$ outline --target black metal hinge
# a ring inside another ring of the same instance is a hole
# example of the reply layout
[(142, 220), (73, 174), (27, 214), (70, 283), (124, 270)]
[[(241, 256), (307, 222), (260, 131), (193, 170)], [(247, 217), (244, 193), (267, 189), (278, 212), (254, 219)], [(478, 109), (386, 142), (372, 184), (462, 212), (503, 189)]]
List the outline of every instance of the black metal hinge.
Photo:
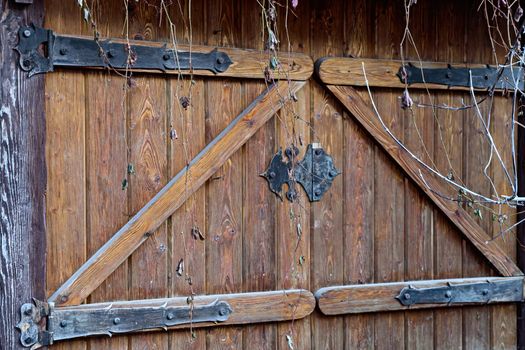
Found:
[(23, 346), (35, 349), (52, 344), (56, 341), (96, 335), (106, 335), (110, 336), (114, 334), (129, 333), (154, 329), (165, 329), (177, 325), (195, 323), (210, 322), (217, 323), (226, 321), (234, 311), (226, 301), (217, 300), (207, 305), (191, 306), (170, 306), (166, 304), (153, 307), (114, 307), (110, 304), (103, 308), (86, 305), (83, 309), (54, 308), (53, 303), (49, 303), (33, 300), (33, 303), (27, 303), (21, 306), (21, 320), (17, 326), (21, 332), (21, 342)]
[(403, 288), (396, 298), (402, 305), (407, 306), (418, 304), (475, 304), (497, 302), (513, 302), (511, 301), (520, 302), (523, 298), (523, 282), (520, 278), (515, 280), (491, 281), (480, 283), (449, 284), (444, 286), (425, 288), (416, 288), (411, 286)]
[(267, 170), (261, 175), (267, 179), (271, 191), (278, 195), (282, 199), (282, 187), (285, 182), (288, 186), (288, 190), (286, 194), (287, 199), (292, 202), (297, 198), (296, 183), (301, 184), (307, 194), (310, 201), (319, 201), (331, 185), (335, 177), (341, 173), (335, 167), (331, 156), (327, 154), (319, 144), (309, 144), (305, 153), (303, 160), (299, 161), (295, 160), (298, 154), (298, 148), (286, 148), (285, 153), (289, 162), (284, 161), (281, 148), (273, 157)]
[(456, 68), (449, 65), (447, 68), (425, 68), (417, 67), (411, 64), (401, 66), (397, 74), (402, 83), (410, 84), (420, 84), (424, 83), (468, 88), (472, 86), (475, 89), (506, 89), (511, 90), (516, 88), (523, 89), (525, 85), (523, 77), (523, 67), (517, 67), (512, 68), (506, 67), (500, 67), (488, 66), (481, 68), (466, 68), (460, 67)]
[(52, 30), (33, 26), (21, 27), (19, 31), (19, 42), (16, 48), (20, 55), (19, 62), (21, 68), (31, 75), (53, 71), (54, 67), (87, 67), (112, 68), (118, 70), (129, 68), (144, 70), (206, 70), (215, 73), (225, 72), (232, 63), (231, 59), (226, 53), (216, 50), (207, 53), (176, 51), (164, 45), (130, 45), (120, 42), (115, 42), (111, 39), (98, 40), (79, 37), (55, 35)]

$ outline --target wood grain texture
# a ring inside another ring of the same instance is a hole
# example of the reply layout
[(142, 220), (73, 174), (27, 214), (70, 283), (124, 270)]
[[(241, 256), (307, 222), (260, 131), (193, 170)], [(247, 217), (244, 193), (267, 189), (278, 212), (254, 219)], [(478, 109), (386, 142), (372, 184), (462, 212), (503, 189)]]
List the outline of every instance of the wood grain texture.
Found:
[[(281, 107), (281, 101), (289, 98), (288, 91), (295, 92), (305, 84), (298, 82), (289, 85), (285, 82), (281, 82), (266, 91), (232, 122), (230, 126), (226, 129), (195, 158), (191, 162), (189, 166), (175, 177), (96, 253), (63, 285), (48, 299), (60, 305), (79, 303), (87, 296), (139, 246), (147, 239), (154, 230), (158, 227), (179, 207), (183, 204), (189, 195), (201, 185), (237, 150)], [(195, 180), (194, 187), (190, 190), (185, 191), (185, 176), (189, 171)]]
[[(224, 72), (216, 73), (205, 70), (182, 71), (174, 70), (167, 70), (163, 72), (159, 70), (129, 69), (132, 72), (138, 72), (154, 74), (175, 75), (179, 74), (223, 78), (229, 77), (238, 78), (265, 79), (264, 72), (265, 68), (269, 65), (269, 54), (263, 50), (259, 50), (243, 49), (219, 46), (191, 45), (191, 52), (199, 53), (197, 52), (207, 53), (216, 49), (227, 54), (233, 63)], [(275, 79), (307, 80), (311, 77), (314, 68), (312, 60), (308, 55), (297, 53), (288, 53), (280, 58), (279, 62), (281, 68), (274, 72)], [(165, 42), (149, 42), (138, 40), (129, 40), (130, 44), (135, 45), (141, 45), (151, 47), (162, 47), (173, 48), (174, 46)], [(180, 51), (190, 51), (190, 46), (187, 44), (179, 44), (175, 47)], [(126, 43), (124, 39), (112, 38), (110, 42), (117, 43)], [(103, 69), (94, 67), (75, 67), (75, 69)], [(91, 39), (91, 37), (74, 36), (78, 37)], [(145, 4), (139, 5), (136, 6), (148, 6)], [(60, 70), (65, 69), (71, 68), (60, 68)]]
[[(455, 279), (441, 280), (424, 280), (399, 282), (326, 287), (315, 292), (315, 296), (319, 307), (323, 314), (330, 315), (336, 315), (346, 313), (382, 312), (386, 311), (409, 310), (446, 307), (458, 306), (459, 304), (454, 305), (442, 304), (414, 304), (409, 307), (403, 305), (395, 298), (403, 288), (411, 286), (418, 289), (445, 286), (449, 284), (478, 283), (504, 281), (523, 281), (523, 277), (480, 277), (476, 278)], [(493, 302), (515, 302), (515, 293), (502, 295), (500, 300)]]
[(419, 165), (402, 149), (395, 142), (386, 132), (381, 125), (374, 112), (363, 98), (352, 87), (334, 86), (327, 86), (361, 124), (388, 153), (433, 202), (456, 226), (493, 265), (503, 276), (519, 276), (523, 274), (508, 255), (500, 248), (497, 242), (492, 241), (485, 231), (461, 208), (437, 195), (433, 191), (440, 193), (448, 193), (441, 183), (428, 175), (424, 177), (424, 181), (419, 175), (419, 171), (426, 175), (425, 169), (420, 169)]
[[(322, 201), (311, 203), (311, 288), (315, 289), (330, 285), (341, 284), (343, 280), (343, 188), (342, 178), (336, 179), (329, 190), (323, 196)], [(338, 169), (342, 169), (342, 164), (337, 161), (343, 158), (343, 125), (341, 108), (321, 85), (312, 82), (311, 98), (312, 112), (311, 121), (313, 129), (310, 142), (319, 142), (327, 153), (332, 156)], [(344, 48), (343, 43), (339, 40), (343, 32), (343, 17), (339, 15), (344, 9), (342, 1), (311, 2), (311, 32), (312, 38), (310, 52), (315, 57), (327, 55), (341, 55)], [(319, 349), (344, 349), (343, 322), (342, 317), (325, 318), (314, 317), (311, 324), (312, 334), (312, 348)]]
[[(457, 112), (438, 109), (434, 120), (434, 161), (438, 170), (443, 173), (452, 173), (456, 179), (463, 179), (463, 141), (463, 122), (465, 115), (464, 111)], [(462, 254), (463, 238), (454, 226), (439, 210), (435, 208), (434, 235), (435, 262), (434, 269), (434, 279), (456, 278), (462, 276)], [(434, 338), (439, 340), (434, 342), (435, 349), (458, 349), (462, 347), (463, 327), (457, 326), (462, 324), (462, 308), (444, 308), (434, 311)], [(465, 48), (465, 27), (463, 21), (451, 21), (448, 26), (439, 28), (436, 32), (436, 46), (444, 49), (437, 50), (437, 60), (455, 62), (463, 60)], [(460, 13), (466, 15), (465, 2), (448, 1), (444, 5), (439, 5), (438, 22), (448, 21), (450, 17)], [(438, 91), (432, 93), (436, 104), (456, 105), (465, 93)]]
[(20, 334), (15, 328), (20, 318), (19, 308), (21, 304), (26, 303), (33, 297), (44, 298), (46, 289), (46, 269), (45, 200), (46, 176), (45, 146), (46, 139), (44, 81), (43, 77), (27, 78), (26, 74), (19, 69), (18, 56), (13, 49), (18, 41), (18, 28), (31, 22), (42, 26), (44, 14), (44, 8), (41, 2), (26, 7), (15, 4), (11, 1), (3, 0), (0, 4), (0, 101), (0, 244), (1, 248), (0, 261), (0, 307), (2, 315), (0, 319), (0, 349), (22, 349), (20, 342)]
[[(366, 86), (365, 77), (363, 71), (363, 64), (370, 87), (396, 88), (405, 89), (405, 84), (401, 82), (400, 78), (396, 75), (403, 64), (401, 60), (374, 59), (368, 58), (333, 57), (325, 57), (316, 61), (315, 68), (316, 74), (323, 83), (333, 85)], [(452, 86), (428, 83), (426, 84), (412, 84), (408, 87), (415, 89), (446, 90), (459, 91), (469, 91), (470, 87)], [(447, 68), (448, 63), (444, 62), (426, 61), (418, 61), (417, 57), (412, 60), (406, 59), (405, 64), (412, 64), (417, 67), (424, 68)], [(449, 63), (455, 68), (482, 68), (486, 65), (473, 63), (469, 64), (461, 63)], [(427, 53), (431, 50), (423, 51), (420, 51)], [(503, 89), (495, 89), (499, 92)], [(481, 91), (487, 89), (478, 89)]]
[[(275, 135), (276, 130), (275, 123), (280, 114), (276, 114), (275, 118), (260, 128), (246, 144), (243, 151), (243, 184), (244, 188), (242, 205), (243, 211), (242, 257), (243, 291), (248, 292), (275, 290), (277, 269), (276, 264), (277, 252), (275, 248), (276, 234), (276, 211), (277, 197), (269, 190), (267, 180), (260, 176), (266, 169), (274, 153)], [(243, 15), (241, 20), (242, 36), (242, 47), (253, 47), (262, 51), (265, 44), (261, 38), (262, 26), (262, 20), (253, 21), (261, 18), (261, 8), (257, 6), (243, 6), (241, 10)], [(275, 349), (277, 345), (276, 331), (277, 325), (266, 324), (243, 327), (243, 349)], [(254, 82), (246, 81), (242, 85), (244, 105), (250, 103), (265, 87), (265, 82), (258, 81)], [(270, 61), (270, 54), (266, 54), (266, 62)]]
[[(194, 300), (194, 306), (206, 305), (218, 300), (228, 302), (233, 311), (228, 320), (219, 324), (223, 325), (244, 324), (290, 320), (294, 317), (298, 319), (303, 318), (312, 313), (315, 307), (315, 299), (313, 295), (310, 291), (299, 289), (292, 289), (290, 290), (281, 290), (264, 292), (242, 293), (233, 293), (210, 295), (195, 295)], [(86, 304), (74, 306), (59, 307), (55, 309), (58, 312), (65, 310), (71, 311), (76, 310), (80, 312), (84, 310), (103, 309), (111, 305), (111, 308), (152, 307), (164, 305), (167, 307), (176, 306), (188, 306), (187, 297), (175, 297), (173, 298), (163, 298)], [(212, 327), (218, 324), (214, 322), (202, 322), (204, 323), (194, 324), (195, 327)], [(187, 328), (190, 325), (177, 325), (168, 329)]]

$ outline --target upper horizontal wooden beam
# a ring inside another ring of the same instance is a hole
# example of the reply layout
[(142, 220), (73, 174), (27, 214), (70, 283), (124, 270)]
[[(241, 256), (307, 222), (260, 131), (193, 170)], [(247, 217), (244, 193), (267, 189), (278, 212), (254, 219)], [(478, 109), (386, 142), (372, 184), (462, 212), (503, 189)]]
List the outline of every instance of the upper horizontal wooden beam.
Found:
[[(405, 88), (405, 84), (403, 84), (397, 74), (403, 65), (403, 61), (395, 60), (369, 59), (363, 58), (337, 57), (326, 57), (318, 60), (315, 64), (316, 73), (321, 81), (326, 84), (333, 85), (366, 86), (363, 70), (363, 64), (368, 80), (369, 87), (398, 88)], [(444, 90), (451, 90), (468, 91), (470, 87), (454, 86), (427, 83), (425, 84), (411, 84), (409, 88), (418, 88)], [(432, 62), (410, 62), (419, 68), (448, 68), (448, 63)], [(456, 68), (485, 68), (487, 65), (477, 64), (454, 64), (450, 65)], [(409, 64), (407, 60), (404, 64)]]
[[(174, 46), (170, 44), (168, 45), (164, 42), (158, 42), (138, 40), (130, 40), (128, 44), (132, 45), (152, 47), (163, 47), (175, 49), (179, 51), (190, 51), (196, 53), (207, 53), (216, 49), (227, 54), (232, 62), (226, 71), (221, 73), (215, 73), (205, 70), (170, 70), (163, 71), (157, 70), (145, 70), (130, 68), (128, 70), (134, 72), (139, 72), (174, 75), (181, 74), (192, 74), (198, 76), (225, 77), (240, 78), (266, 79), (265, 70), (270, 64), (272, 55), (266, 51), (225, 47), (217, 47), (211, 46), (178, 44)], [(300, 53), (284, 52), (278, 57), (277, 67), (269, 70), (272, 78), (276, 80), (299, 80), (304, 81), (309, 79), (313, 73), (314, 66), (313, 61), (310, 56)], [(122, 39), (113, 39), (112, 37), (111, 42), (125, 44), (129, 41)], [(59, 35), (65, 37), (69, 37), (89, 39), (89, 37), (79, 36)], [(93, 67), (85, 67), (91, 69)]]
[[(270, 87), (256, 99), (239, 115), (179, 173), (158, 193), (125, 225), (66, 281), (48, 300), (58, 305), (78, 305), (89, 295), (123, 262), (171, 215), (201, 186), (263, 125), (306, 83), (281, 81)], [(189, 184), (187, 178), (192, 179)]]
[[(450, 305), (445, 303), (421, 304), (416, 304), (409, 306), (402, 305), (396, 298), (400, 293), (403, 288), (410, 287), (418, 289), (438, 287), (442, 287), (452, 284), (482, 283), (489, 282), (495, 283), (512, 281), (518, 283), (511, 283), (521, 289), (516, 292), (514, 290), (495, 296), (491, 303), (502, 302), (515, 302), (520, 301), (523, 297), (523, 277), (479, 277), (475, 278), (417, 281), (338, 286), (328, 287), (319, 289), (315, 294), (320, 309), (323, 314), (329, 315), (350, 314), (372, 312), (380, 312), (401, 310), (430, 308), (465, 305), (465, 303), (455, 303)], [(469, 305), (476, 304), (481, 303), (469, 303)]]
[(355, 89), (349, 86), (326, 85), (334, 95), (379, 144), (441, 211), (460, 231), (492, 264), (503, 276), (520, 276), (524, 274), (514, 262), (500, 247), (496, 241), (491, 240), (491, 238), (461, 206), (445, 198), (438, 194), (447, 194), (449, 191), (444, 182), (435, 178), (402, 148), (396, 142), (384, 129), (374, 111)]

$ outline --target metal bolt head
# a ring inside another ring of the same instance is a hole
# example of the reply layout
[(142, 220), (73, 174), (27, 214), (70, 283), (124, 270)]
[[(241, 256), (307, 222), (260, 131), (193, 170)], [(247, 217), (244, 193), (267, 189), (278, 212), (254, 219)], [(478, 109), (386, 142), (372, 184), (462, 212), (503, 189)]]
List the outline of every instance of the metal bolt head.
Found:
[(114, 319), (113, 322), (115, 325), (119, 324), (121, 322), (120, 317), (119, 319), (118, 317)]
[(220, 316), (224, 316), (228, 314), (228, 312), (226, 308), (220, 308), (218, 313), (219, 313)]
[(60, 55), (66, 55), (68, 52), (67, 48), (61, 48), (59, 51)]
[(168, 313), (166, 317), (167, 317), (168, 320), (172, 320), (174, 317), (173, 313)]
[(31, 36), (31, 31), (29, 29), (25, 29), (23, 32), (24, 37), (28, 38), (29, 37)]
[(171, 58), (170, 57), (169, 53), (165, 53), (163, 56), (163, 60), (166, 61), (167, 61)]
[(321, 149), (316, 149), (314, 152), (315, 155), (317, 156), (321, 155)]
[(328, 175), (329, 175), (330, 178), (332, 178), (336, 176), (337, 174), (337, 172), (333, 170), (331, 170)]
[(218, 63), (216, 64), (222, 65), (224, 62), (224, 58), (222, 57), (217, 57), (216, 62)]
[(482, 295), (486, 296), (487, 295), (489, 294), (489, 290), (487, 289), (483, 289), (482, 291)]
[(269, 173), (268, 176), (270, 179), (276, 178), (274, 177), (276, 176), (275, 171), (274, 173), (273, 171)]
[(314, 191), (315, 196), (320, 196), (321, 194), (321, 190), (318, 189)]
[(451, 298), (452, 296), (452, 292), (450, 291), (446, 291), (445, 294), (446, 299), (447, 298)]
[(60, 325), (63, 329), (64, 328), (67, 326), (67, 321), (63, 320), (60, 321)]
[(409, 293), (405, 293), (403, 297), (404, 297), (405, 300), (408, 300), (412, 297), (411, 296)]

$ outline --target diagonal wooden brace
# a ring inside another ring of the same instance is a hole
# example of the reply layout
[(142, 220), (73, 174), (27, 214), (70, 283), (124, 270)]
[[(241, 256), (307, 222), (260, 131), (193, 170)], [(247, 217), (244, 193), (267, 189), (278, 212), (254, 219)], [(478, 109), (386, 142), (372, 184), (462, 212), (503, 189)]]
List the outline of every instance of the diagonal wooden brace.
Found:
[[(54, 302), (56, 306), (73, 305), (78, 305), (88, 296), (123, 262), (170, 216), (201, 186), (262, 126), (288, 101), (292, 98), (298, 90), (304, 86), (305, 82), (296, 82), (280, 81), (269, 88), (255, 100), (239, 115), (179, 173), (126, 224), (87, 261), (49, 298), (49, 302)], [(191, 186), (187, 187), (187, 176), (191, 176), (192, 180)]]
[[(328, 85), (326, 86), (345, 107), (379, 144), (441, 211), (461, 232), (492, 264), (502, 276), (522, 276), (523, 272), (518, 268), (512, 259), (500, 247), (475, 221), (466, 211), (455, 203), (441, 197), (438, 193), (448, 193), (444, 183), (436, 179), (424, 169), (404, 150), (396, 143), (384, 129), (373, 110), (354, 88), (348, 86)], [(420, 176), (422, 172), (424, 179)]]

